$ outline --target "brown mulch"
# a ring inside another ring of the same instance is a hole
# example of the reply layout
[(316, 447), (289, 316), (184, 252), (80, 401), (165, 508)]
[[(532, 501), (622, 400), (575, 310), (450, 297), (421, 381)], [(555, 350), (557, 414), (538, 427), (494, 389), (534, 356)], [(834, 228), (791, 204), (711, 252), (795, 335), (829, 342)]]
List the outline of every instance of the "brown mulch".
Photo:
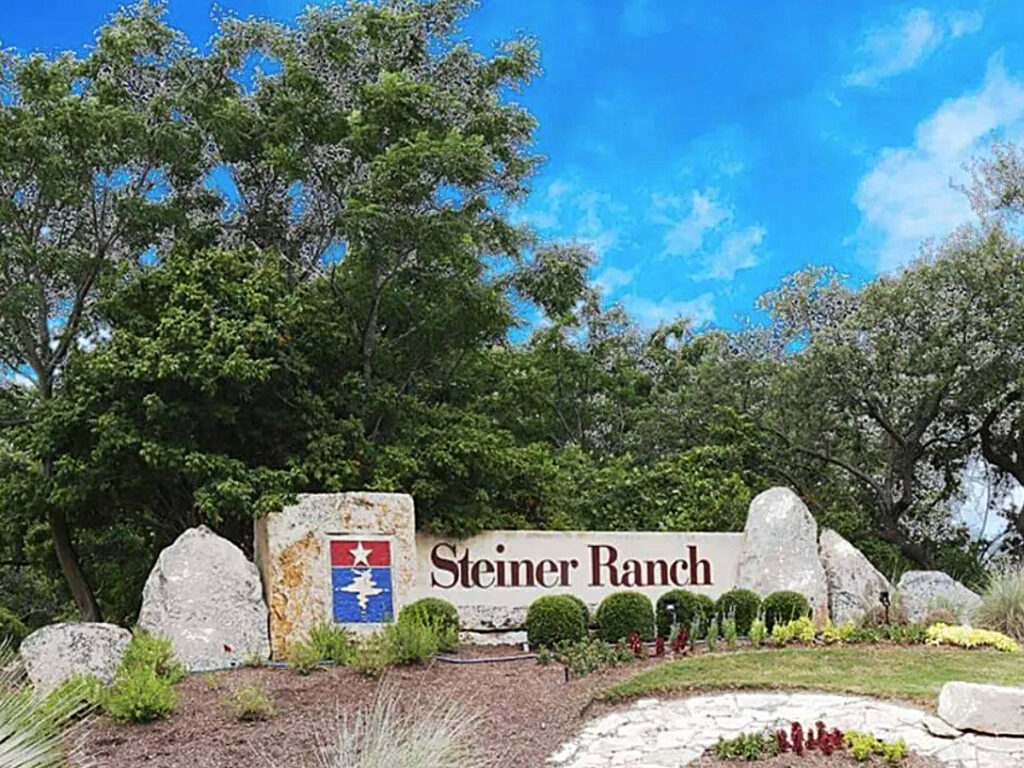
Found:
[[(340, 713), (351, 713), (372, 700), (377, 682), (349, 669), (322, 669), (305, 678), (288, 669), (261, 668), (193, 676), (178, 686), (179, 707), (168, 720), (142, 725), (97, 721), (87, 735), (86, 754), (98, 765), (108, 768), (229, 768), (248, 765), (281, 768), (305, 768), (316, 765), (315, 748)], [(636, 674), (643, 666), (660, 663), (656, 660), (641, 662), (565, 682), (561, 664), (541, 666), (531, 659), (458, 665), (434, 661), (427, 666), (393, 669), (384, 678), (410, 704), (455, 700), (479, 718), (480, 739), (493, 747), (501, 768), (543, 768), (547, 756), (574, 735), (592, 712), (588, 712), (594, 692), (614, 681)], [(237, 722), (226, 707), (224, 698), (241, 686), (257, 682), (272, 696), (280, 714), (271, 720), (254, 723)], [(464, 658), (518, 654), (515, 647), (467, 647), (459, 655)]]
[[(828, 756), (815, 752), (806, 752), (802, 757), (791, 753), (753, 762), (738, 760), (723, 760), (707, 755), (692, 765), (692, 768), (741, 768), (746, 765), (752, 768), (851, 768), (855, 766), (862, 768), (892, 768), (879, 757), (873, 757), (863, 762), (859, 762), (849, 755), (836, 754)], [(940, 763), (917, 755), (909, 755), (899, 763), (899, 768), (939, 768)]]

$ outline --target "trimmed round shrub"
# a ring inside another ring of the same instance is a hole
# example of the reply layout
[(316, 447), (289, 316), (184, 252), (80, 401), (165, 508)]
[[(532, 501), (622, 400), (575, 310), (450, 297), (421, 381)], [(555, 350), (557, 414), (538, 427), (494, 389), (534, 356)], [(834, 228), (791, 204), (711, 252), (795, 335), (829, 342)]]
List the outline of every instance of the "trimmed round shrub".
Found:
[(600, 638), (608, 642), (616, 642), (628, 638), (635, 632), (645, 641), (653, 640), (655, 621), (654, 608), (649, 598), (639, 592), (621, 591), (607, 596), (601, 603), (597, 612), (598, 633)]
[(679, 625), (689, 631), (694, 619), (700, 619), (700, 631), (695, 639), (699, 639), (705, 635), (709, 621), (714, 616), (715, 606), (714, 601), (704, 595), (681, 589), (676, 589), (665, 593), (658, 598), (656, 609), (657, 632), (659, 637), (666, 639), (670, 637), (672, 622), (672, 616), (668, 609), (670, 602), (675, 604), (675, 619)]
[(585, 628), (589, 628), (591, 619), (590, 611), (586, 603), (581, 599), (575, 595), (571, 594), (565, 594), (564, 596), (569, 598), (577, 604), (582, 614)]
[(737, 633), (744, 636), (749, 635), (750, 628), (760, 611), (762, 602), (759, 596), (751, 590), (738, 588), (723, 593), (716, 602), (716, 614), (718, 618), (719, 626), (721, 626), (723, 621), (731, 617), (735, 619)]
[(398, 623), (405, 623), (411, 621), (416, 621), (434, 630), (437, 636), (440, 650), (451, 651), (458, 649), (459, 626), (459, 618), (457, 610), (450, 602), (437, 598), (423, 598), (404, 607), (399, 614)]
[(786, 623), (810, 615), (811, 611), (809, 603), (804, 596), (796, 592), (783, 590), (771, 593), (764, 599), (762, 606), (766, 628), (770, 632), (776, 623)]
[(575, 597), (568, 595), (552, 595), (539, 597), (531, 603), (527, 611), (526, 622), (528, 641), (533, 647), (552, 646), (559, 642), (578, 642), (586, 637), (586, 620)]

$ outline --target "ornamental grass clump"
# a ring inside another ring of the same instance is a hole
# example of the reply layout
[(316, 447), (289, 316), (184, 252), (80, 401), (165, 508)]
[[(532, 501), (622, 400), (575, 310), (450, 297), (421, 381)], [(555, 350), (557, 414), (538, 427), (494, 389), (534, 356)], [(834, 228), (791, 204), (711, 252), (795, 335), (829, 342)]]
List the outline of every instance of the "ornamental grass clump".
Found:
[(1020, 645), (1013, 639), (999, 632), (964, 626), (952, 626), (940, 623), (929, 627), (925, 632), (926, 642), (933, 645), (952, 645), (967, 648), (990, 647), (1003, 652), (1019, 653), (1021, 649)]
[(178, 698), (173, 686), (185, 677), (185, 667), (174, 656), (170, 640), (156, 637), (142, 630), (136, 630), (124, 654), (112, 685), (100, 693), (100, 703), (105, 713), (115, 719), (134, 722), (147, 722), (168, 717), (176, 709)]
[(1012, 570), (993, 575), (982, 597), (982, 603), (976, 612), (974, 621), (981, 627), (1002, 633), (1024, 642), (1024, 570)]
[(72, 745), (75, 723), (90, 710), (79, 695), (66, 695), (59, 690), (45, 697), (32, 689), (14, 655), (5, 644), (0, 644), (0, 768), (66, 768), (69, 758), (79, 758), (78, 749)]
[(372, 702), (356, 712), (354, 716), (341, 716), (333, 732), (320, 737), (321, 747), (317, 762), (307, 768), (463, 768), (491, 768), (499, 764), (500, 757), (491, 746), (486, 745), (478, 738), (478, 719), (457, 703), (449, 700), (427, 705), (417, 701), (415, 705), (403, 706), (395, 690), (385, 686), (379, 688)]

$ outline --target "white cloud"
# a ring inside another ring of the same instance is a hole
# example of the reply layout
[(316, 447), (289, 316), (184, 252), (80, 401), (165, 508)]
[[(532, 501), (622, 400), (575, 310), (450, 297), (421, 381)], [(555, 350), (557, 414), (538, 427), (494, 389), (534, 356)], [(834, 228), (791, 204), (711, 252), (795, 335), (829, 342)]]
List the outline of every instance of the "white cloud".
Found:
[(925, 60), (945, 42), (980, 30), (984, 20), (981, 12), (955, 11), (938, 18), (927, 9), (917, 8), (910, 11), (895, 23), (891, 25), (873, 28), (867, 32), (860, 51), (862, 63), (843, 80), (847, 86), (874, 86), (887, 79), (915, 68)]
[(972, 217), (968, 202), (950, 183), (967, 181), (964, 163), (987, 152), (993, 139), (1000, 138), (1016, 141), (1024, 140), (1024, 81), (1014, 78), (1007, 72), (999, 54), (990, 59), (984, 81), (980, 89), (946, 101), (931, 116), (919, 123), (911, 146), (884, 149), (875, 164), (859, 183), (853, 199), (863, 216), (857, 237), (861, 249), (876, 249), (878, 270), (888, 271), (912, 259), (923, 240), (942, 236)]
[(754, 267), (760, 262), (758, 248), (762, 245), (766, 232), (763, 227), (756, 225), (735, 232), (725, 237), (717, 251), (708, 258), (708, 267), (702, 277), (708, 279), (732, 280), (737, 271)]
[(738, 228), (735, 223), (734, 206), (721, 200), (717, 189), (707, 188), (701, 191), (693, 191), (688, 199), (675, 196), (653, 196), (652, 220), (666, 226), (662, 256), (683, 257), (693, 262), (696, 268), (692, 276), (695, 280), (732, 280), (737, 271), (753, 267), (760, 263), (760, 250), (766, 234), (764, 227), (757, 225)]
[(636, 269), (625, 270), (614, 267), (608, 267), (601, 272), (593, 281), (600, 289), (603, 295), (607, 295), (613, 293), (619, 288), (630, 284), (634, 280)]
[(619, 229), (606, 223), (618, 217), (621, 211), (608, 194), (582, 188), (572, 182), (562, 179), (556, 179), (547, 186), (539, 206), (533, 207), (522, 214), (523, 220), (540, 230), (590, 246), (599, 258), (618, 244), (620, 233)]
[(670, 322), (680, 318), (690, 318), (697, 327), (715, 320), (714, 297), (712, 293), (708, 292), (688, 300), (678, 300), (665, 297), (657, 302), (642, 296), (632, 295), (624, 298), (623, 303), (632, 315), (645, 327), (654, 327), (665, 322)]
[[(684, 218), (673, 221), (665, 216), (655, 216), (663, 222), (671, 225), (665, 236), (665, 254), (672, 256), (689, 256), (700, 250), (704, 244), (705, 237), (725, 222), (732, 218), (732, 211), (716, 201), (717, 191), (713, 189), (707, 189), (702, 192), (693, 190), (690, 200), (689, 212)], [(679, 198), (655, 196), (655, 208), (681, 208), (683, 204)]]

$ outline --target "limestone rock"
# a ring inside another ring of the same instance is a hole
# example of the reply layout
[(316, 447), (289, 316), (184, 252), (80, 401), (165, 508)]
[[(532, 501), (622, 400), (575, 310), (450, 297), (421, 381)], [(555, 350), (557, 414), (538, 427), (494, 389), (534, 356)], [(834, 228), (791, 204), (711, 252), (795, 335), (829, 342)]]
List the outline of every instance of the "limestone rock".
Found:
[(131, 639), (131, 633), (126, 629), (107, 623), (59, 623), (42, 627), (31, 634), (21, 643), (19, 653), (29, 679), (36, 687), (44, 691), (52, 690), (75, 675), (92, 675), (107, 684), (112, 682), (123, 655)]
[(869, 610), (879, 605), (880, 592), (892, 592), (890, 583), (870, 562), (861, 552), (840, 535), (831, 529), (824, 529), (821, 534), (819, 545), (821, 563), (825, 571), (828, 587), (828, 599), (832, 620), (838, 624), (859, 619)]
[(963, 733), (958, 729), (953, 727), (939, 717), (928, 715), (922, 719), (922, 724), (927, 731), (934, 737), (948, 739), (954, 739), (960, 737)]
[(752, 590), (763, 597), (776, 590), (791, 590), (803, 594), (808, 600), (816, 616), (824, 616), (828, 609), (828, 591), (825, 573), (818, 556), (817, 525), (807, 508), (796, 494), (788, 488), (776, 487), (763, 492), (752, 500), (746, 523), (739, 561), (737, 586)]
[[(334, 620), (334, 596), (331, 565), (331, 544), (340, 540), (361, 541), (372, 551), (374, 541), (387, 541), (390, 558), (392, 617), (397, 616), (403, 605), (412, 602), (417, 563), (413, 498), (406, 494), (364, 492), (327, 494), (300, 494), (296, 504), (257, 520), (255, 529), (256, 557), (265, 585), (270, 616), (270, 630), (274, 659), (285, 659), (292, 643), (304, 641), (315, 624)], [(368, 632), (379, 628), (380, 622), (346, 623), (353, 632)]]
[(1024, 688), (1018, 688), (962, 682), (947, 682), (939, 693), (938, 716), (955, 728), (996, 735), (1024, 735)]
[(972, 615), (981, 604), (982, 600), (978, 595), (942, 571), (908, 571), (901, 577), (897, 589), (910, 621), (922, 621), (931, 610), (952, 608), (960, 620), (969, 622)]
[(236, 546), (203, 525), (187, 531), (161, 553), (145, 585), (138, 625), (152, 634), (170, 639), (175, 654), (190, 671), (204, 671), (240, 665), (251, 658), (267, 659), (269, 655), (268, 617), (258, 570)]

